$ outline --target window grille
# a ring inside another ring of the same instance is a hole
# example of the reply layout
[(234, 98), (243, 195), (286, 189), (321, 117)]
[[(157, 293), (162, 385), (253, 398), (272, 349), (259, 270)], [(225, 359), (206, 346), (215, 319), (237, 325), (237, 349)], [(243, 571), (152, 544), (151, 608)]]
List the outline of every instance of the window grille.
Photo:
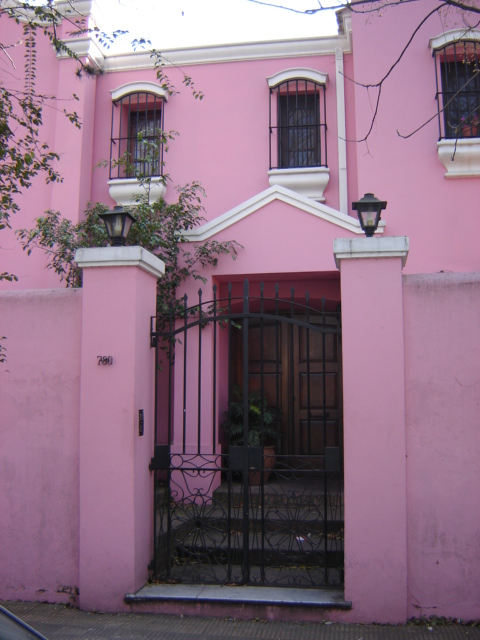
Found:
[(452, 139), (474, 137), (480, 137), (480, 67), (479, 63), (480, 49), (480, 43), (473, 41), (459, 41), (447, 45), (441, 49), (435, 51), (438, 114), (439, 118), (439, 139), (448, 138)]
[(161, 176), (163, 172), (163, 119), (164, 115), (163, 100), (155, 95), (143, 92), (130, 94), (114, 102), (112, 106), (112, 121), (110, 167), (110, 179), (121, 178), (136, 178)]
[(327, 166), (325, 87), (312, 81), (299, 80), (290, 80), (270, 89), (270, 169), (312, 167)]

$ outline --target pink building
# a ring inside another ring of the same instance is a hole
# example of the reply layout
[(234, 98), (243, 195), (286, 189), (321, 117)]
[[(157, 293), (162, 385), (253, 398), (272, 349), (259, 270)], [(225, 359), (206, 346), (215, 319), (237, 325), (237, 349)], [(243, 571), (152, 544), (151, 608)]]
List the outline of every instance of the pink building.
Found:
[[(63, 183), (46, 185), (40, 179), (18, 199), (21, 210), (1, 236), (2, 269), (18, 275), (18, 282), (0, 282), (0, 335), (7, 335), (7, 362), (0, 366), (0, 550), (0, 598), (75, 603), (87, 610), (181, 612), (203, 614), (400, 623), (424, 615), (472, 619), (480, 617), (480, 428), (480, 270), (478, 196), (480, 172), (480, 30), (468, 27), (469, 16), (451, 10), (439, 15), (433, 2), (426, 0), (369, 14), (338, 12), (338, 36), (165, 51), (165, 73), (181, 91), (172, 94), (160, 86), (148, 51), (112, 54), (101, 48), (92, 34), (71, 39), (66, 18), (57, 28), (69, 48), (102, 73), (86, 79), (75, 76), (76, 63), (38, 37), (37, 91), (64, 100), (76, 94), (82, 129), (75, 129), (60, 109), (45, 110), (42, 134), (59, 156)], [(30, 226), (48, 208), (79, 222), (88, 201), (130, 207), (141, 188), (138, 171), (151, 178), (152, 197), (174, 200), (174, 187), (199, 179), (206, 191), (204, 224), (186, 233), (187, 242), (235, 240), (242, 246), (235, 261), (227, 254), (204, 272), (205, 285), (190, 281), (183, 292), (194, 310), (159, 327), (154, 324), (156, 279), (163, 276), (163, 262), (140, 247), (81, 249), (75, 258), (84, 271), (83, 289), (64, 289), (40, 250), (25, 254), (13, 231)], [(368, 192), (389, 203), (374, 237), (365, 237), (352, 205)], [(169, 149), (152, 158), (144, 151), (159, 129), (180, 133)], [(96, 1), (87, 0), (80, 7), (92, 25), (102, 21)], [(103, 159), (119, 159), (127, 152), (131, 167), (96, 168)], [(181, 84), (184, 72), (206, 96), (200, 102)], [(268, 475), (262, 451), (263, 445), (275, 445), (274, 467)], [(238, 447), (229, 442), (234, 424), (241, 423)], [(18, 79), (9, 75), (1, 84), (13, 87)], [(143, 586), (153, 573), (159, 584)], [(255, 440), (255, 420), (264, 426)], [(68, 2), (56, 3), (65, 14)]]

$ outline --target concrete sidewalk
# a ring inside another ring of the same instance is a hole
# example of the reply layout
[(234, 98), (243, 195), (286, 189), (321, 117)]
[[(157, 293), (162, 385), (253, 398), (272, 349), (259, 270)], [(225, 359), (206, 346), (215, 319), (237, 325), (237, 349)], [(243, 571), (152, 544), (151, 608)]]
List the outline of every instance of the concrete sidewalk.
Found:
[(241, 640), (379, 640), (385, 638), (391, 640), (480, 640), (480, 626), (456, 624), (409, 625), (403, 626), (353, 625), (330, 623), (301, 623), (267, 622), (259, 620), (243, 621), (232, 619), (222, 619), (142, 614), (105, 614), (84, 612), (61, 605), (15, 602), (1, 602), (3, 606), (51, 640), (230, 640), (234, 639)]

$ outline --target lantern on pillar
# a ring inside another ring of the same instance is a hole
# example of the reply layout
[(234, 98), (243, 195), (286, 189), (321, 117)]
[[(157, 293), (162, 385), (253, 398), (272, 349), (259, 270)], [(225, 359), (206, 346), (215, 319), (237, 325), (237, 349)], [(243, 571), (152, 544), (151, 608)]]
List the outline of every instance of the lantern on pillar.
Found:
[(98, 215), (104, 222), (107, 232), (109, 240), (112, 246), (124, 246), (132, 224), (137, 221), (129, 212), (124, 210), (123, 206), (115, 206), (113, 210)]
[(381, 216), (382, 210), (386, 209), (387, 203), (386, 201), (381, 201), (375, 197), (373, 193), (367, 193), (358, 201), (352, 203), (352, 208), (357, 211), (360, 224), (367, 237), (372, 237), (377, 229)]

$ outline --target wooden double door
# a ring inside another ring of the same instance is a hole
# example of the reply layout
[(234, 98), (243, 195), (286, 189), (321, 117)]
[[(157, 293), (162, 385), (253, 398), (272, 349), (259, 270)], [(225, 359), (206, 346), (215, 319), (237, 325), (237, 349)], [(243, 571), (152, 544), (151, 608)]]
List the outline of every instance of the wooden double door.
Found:
[(248, 363), (249, 392), (263, 393), (269, 406), (277, 409), (278, 423), (280, 436), (277, 445), (277, 454), (288, 457), (292, 466), (309, 465), (321, 470), (325, 468), (325, 450), (332, 446), (343, 452), (342, 376), (341, 363), (341, 330), (339, 313), (311, 315), (273, 316), (267, 319), (248, 319), (248, 356), (243, 348), (244, 331), (238, 331), (236, 335), (235, 380), (240, 387), (243, 379), (244, 361)]

